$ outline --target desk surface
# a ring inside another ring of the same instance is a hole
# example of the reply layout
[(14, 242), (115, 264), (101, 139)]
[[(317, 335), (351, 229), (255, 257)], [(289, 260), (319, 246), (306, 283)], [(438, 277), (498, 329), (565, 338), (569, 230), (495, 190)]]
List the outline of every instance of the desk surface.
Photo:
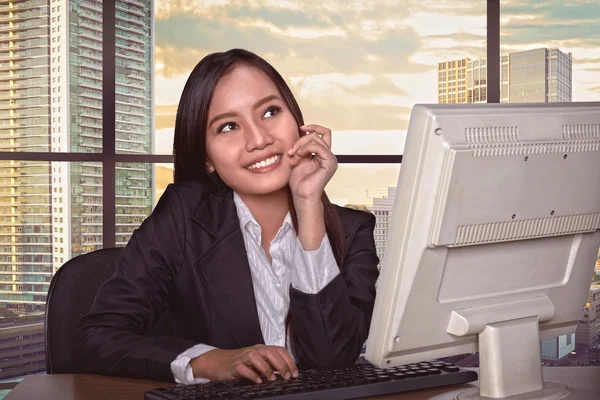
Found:
[[(74, 375), (67, 374), (63, 375), (41, 375), (27, 376), (6, 396), (5, 400), (30, 400), (46, 399), (81, 400), (112, 399), (116, 400), (127, 399), (142, 399), (145, 392), (154, 388), (169, 385), (163, 382), (82, 374)], [(544, 369), (544, 376), (546, 380), (562, 382), (577, 387), (600, 391), (600, 367), (553, 367)], [(451, 390), (470, 387), (474, 385), (462, 385), (393, 395), (373, 397), (369, 399), (391, 400), (396, 399), (426, 400), (431, 397)]]

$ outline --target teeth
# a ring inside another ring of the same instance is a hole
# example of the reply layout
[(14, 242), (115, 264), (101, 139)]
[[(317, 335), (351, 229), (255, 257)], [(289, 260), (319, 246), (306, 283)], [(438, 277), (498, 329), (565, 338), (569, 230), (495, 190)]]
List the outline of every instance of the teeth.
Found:
[(275, 163), (280, 160), (281, 156), (280, 155), (276, 155), (265, 160), (258, 162), (247, 167), (247, 169), (252, 170), (257, 168), (261, 168), (272, 164)]

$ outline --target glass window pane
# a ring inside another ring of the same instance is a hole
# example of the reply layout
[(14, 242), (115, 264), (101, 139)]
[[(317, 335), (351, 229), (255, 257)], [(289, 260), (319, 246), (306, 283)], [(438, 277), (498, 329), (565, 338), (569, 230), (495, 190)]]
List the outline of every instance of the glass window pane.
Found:
[(102, 2), (94, 0), (67, 3), (36, 0), (28, 0), (11, 3), (7, 2), (0, 6), (0, 103), (0, 151), (83, 152), (96, 153), (102, 150)]
[(373, 213), (376, 218), (376, 225), (374, 233), (375, 241), (380, 262), (382, 261), (390, 225), (390, 217), (394, 202), (398, 178), (400, 170), (400, 164), (339, 164), (338, 169), (326, 187), (326, 192), (331, 202), (340, 206), (359, 209)]
[(509, 64), (508, 78), (509, 82), (508, 100), (512, 102), (523, 101), (559, 102), (580, 101), (597, 101), (600, 88), (600, 54), (595, 36), (597, 29), (597, 21), (600, 17), (600, 9), (594, 4), (584, 2), (541, 4), (533, 0), (503, 2), (501, 6), (501, 51)]
[[(600, 52), (596, 38), (597, 22), (600, 18), (600, 8), (594, 3), (583, 2), (557, 3), (541, 3), (534, 0), (519, 1), (502, 1), (501, 6), (501, 22), (502, 84), (502, 102), (566, 102), (597, 101), (600, 90)], [(600, 295), (593, 296), (595, 288), (591, 287), (585, 311), (574, 335), (566, 335), (542, 341), (542, 362), (548, 366), (569, 365), (600, 365), (598, 345), (600, 340), (600, 320), (594, 310), (600, 309)], [(600, 271), (600, 257), (596, 264), (596, 271)], [(600, 277), (594, 273), (592, 281), (597, 282)]]
[[(412, 106), (416, 103), (467, 102), (466, 71), (468, 58), (481, 58), (486, 56), (486, 2), (465, 3), (457, 0), (447, 0), (435, 2), (411, 2), (410, 7), (404, 2), (366, 2), (359, 7), (353, 2), (339, 2), (335, 8), (323, 8), (320, 3), (307, 4), (300, 0), (287, 1), (274, 8), (267, 3), (250, 8), (230, 3), (197, 2), (173, 4), (165, 0), (156, 0), (155, 81), (156, 88), (155, 137), (154, 153), (171, 154), (173, 131), (177, 106), (186, 80), (195, 65), (209, 53), (240, 46), (267, 58), (288, 82), (302, 110), (306, 122), (327, 126), (334, 132), (333, 147), (335, 154), (402, 154), (404, 139)], [(448, 80), (439, 64), (448, 64)], [(210, 8), (210, 12), (197, 12), (200, 5)], [(179, 26), (177, 33), (173, 32), (173, 26)], [(486, 85), (484, 76), (481, 84)]]
[(43, 372), (45, 368), (43, 326), (46, 296), (53, 274), (70, 259), (76, 256), (102, 247), (102, 163), (79, 163), (0, 160), (0, 316), (3, 322), (14, 322), (14, 326), (3, 328), (0, 334), (0, 350), (7, 350), (6, 341), (14, 341), (10, 355), (0, 359), (0, 380), (37, 372)]
[(153, 186), (153, 165), (148, 163), (116, 163), (116, 186), (116, 246), (125, 246), (131, 237), (133, 232), (150, 213), (152, 209), (154, 193)]
[(152, 73), (153, 69), (152, 46), (152, 0), (136, 0), (134, 1), (116, 1), (115, 61), (116, 65), (115, 75), (116, 85), (116, 152), (123, 154), (152, 154), (153, 143), (152, 136), (153, 128)]
[(103, 171), (102, 164), (98, 162), (80, 162), (75, 163), (52, 163), (70, 166), (71, 192), (70, 207), (70, 225), (69, 240), (71, 244), (71, 257), (82, 254), (102, 248), (103, 242), (103, 230), (102, 207), (103, 201), (102, 197), (103, 191), (102, 183)]
[(153, 206), (155, 206), (158, 201), (168, 185), (174, 181), (173, 170), (174, 163), (166, 163), (164, 164), (154, 164), (154, 175), (155, 177), (153, 194), (154, 192), (154, 201)]

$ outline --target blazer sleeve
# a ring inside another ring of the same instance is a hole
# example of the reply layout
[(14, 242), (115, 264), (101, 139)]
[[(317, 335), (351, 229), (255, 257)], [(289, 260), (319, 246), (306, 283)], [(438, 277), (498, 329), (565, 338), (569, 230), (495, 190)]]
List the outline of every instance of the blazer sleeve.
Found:
[(295, 355), (300, 368), (321, 368), (341, 366), (354, 363), (358, 359), (363, 345), (367, 338), (375, 300), (375, 283), (379, 275), (377, 266), (379, 261), (376, 251), (374, 237), (375, 215), (365, 213), (365, 217), (358, 226), (348, 247), (342, 271), (317, 294), (304, 293), (290, 286), (290, 309), (300, 353)]
[(168, 292), (170, 284), (183, 262), (185, 251), (185, 219), (179, 196), (173, 186), (168, 186), (152, 213), (133, 234), (131, 239), (118, 258), (114, 273), (99, 289), (90, 311), (79, 320), (76, 329), (76, 341), (74, 352), (81, 372), (175, 382), (170, 364), (178, 355), (197, 344), (189, 340), (170, 336), (150, 337), (145, 335), (168, 306)]

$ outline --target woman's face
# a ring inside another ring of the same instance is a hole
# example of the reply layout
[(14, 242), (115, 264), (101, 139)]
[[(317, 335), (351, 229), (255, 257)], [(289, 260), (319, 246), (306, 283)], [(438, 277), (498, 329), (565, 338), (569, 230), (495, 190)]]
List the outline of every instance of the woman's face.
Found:
[(217, 172), (225, 184), (241, 195), (258, 195), (272, 193), (287, 186), (291, 174), (290, 159), (287, 152), (299, 138), (299, 127), (273, 81), (262, 70), (242, 63), (220, 78), (216, 86), (208, 111), (208, 123), (206, 133), (206, 149), (208, 170)]

